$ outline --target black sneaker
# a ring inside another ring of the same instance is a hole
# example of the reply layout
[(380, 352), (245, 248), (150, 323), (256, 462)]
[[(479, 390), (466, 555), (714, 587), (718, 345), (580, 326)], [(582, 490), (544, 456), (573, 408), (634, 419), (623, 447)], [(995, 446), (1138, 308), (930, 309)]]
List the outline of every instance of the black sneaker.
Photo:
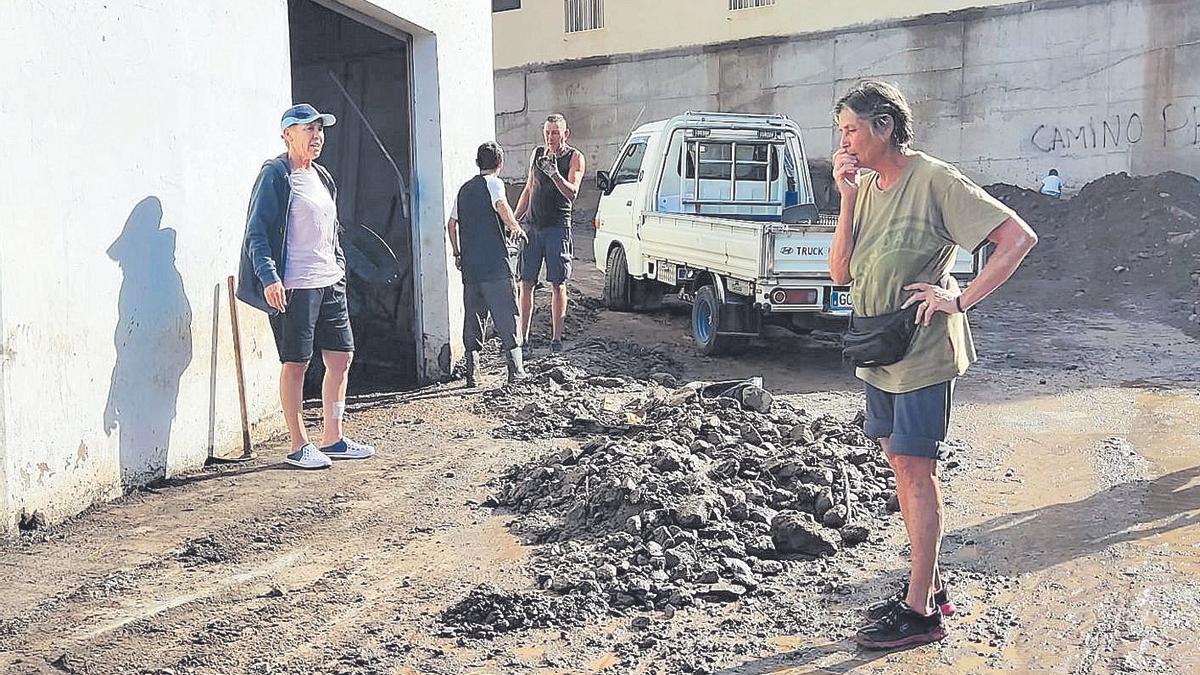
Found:
[(561, 353), (563, 350), (563, 348), (561, 340), (555, 340), (550, 342), (550, 352), (554, 354)]
[[(880, 620), (889, 610), (895, 601), (905, 602), (909, 584), (905, 582), (899, 592), (891, 597), (872, 604), (864, 611), (864, 617), (867, 622), (874, 622)], [(933, 599), (944, 617), (949, 617), (955, 615), (956, 607), (950, 599), (945, 586), (940, 590), (934, 593)]]
[(864, 648), (875, 650), (891, 649), (923, 645), (945, 639), (947, 632), (941, 611), (937, 609), (931, 616), (924, 616), (912, 610), (905, 602), (893, 600), (890, 610), (879, 620), (864, 627), (856, 633), (856, 642)]

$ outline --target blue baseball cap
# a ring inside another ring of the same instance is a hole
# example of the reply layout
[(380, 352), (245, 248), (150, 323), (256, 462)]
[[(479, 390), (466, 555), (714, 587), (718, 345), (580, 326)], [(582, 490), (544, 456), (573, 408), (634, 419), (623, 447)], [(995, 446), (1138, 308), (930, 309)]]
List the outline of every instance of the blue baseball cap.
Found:
[(298, 124), (307, 124), (315, 120), (320, 119), (324, 127), (329, 127), (336, 124), (336, 117), (331, 114), (318, 112), (315, 107), (306, 103), (301, 103), (293, 106), (287, 109), (283, 114), (281, 122), (281, 130), (285, 129), (290, 126)]

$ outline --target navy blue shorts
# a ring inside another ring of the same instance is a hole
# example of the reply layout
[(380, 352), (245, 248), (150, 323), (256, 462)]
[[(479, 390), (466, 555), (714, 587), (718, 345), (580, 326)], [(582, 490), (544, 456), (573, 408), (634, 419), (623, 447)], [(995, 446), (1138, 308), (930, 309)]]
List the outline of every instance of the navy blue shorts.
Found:
[(345, 279), (331, 286), (313, 289), (292, 289), (287, 291), (286, 311), (270, 316), (270, 323), (275, 340), (280, 362), (306, 363), (311, 360), (315, 346), (323, 350), (343, 352), (354, 352), (354, 344), (347, 304)]
[(866, 408), (864, 431), (867, 436), (874, 439), (890, 438), (889, 449), (890, 454), (913, 456), (937, 459), (948, 430), (953, 391), (954, 380), (945, 382), (902, 394), (893, 394), (879, 389), (869, 384), (865, 384)]
[(527, 229), (529, 240), (522, 248), (520, 259), (520, 280), (532, 283), (537, 281), (544, 261), (546, 269), (546, 280), (552, 284), (562, 284), (571, 277), (572, 261), (572, 235), (569, 227), (561, 227), (545, 228), (531, 227)]

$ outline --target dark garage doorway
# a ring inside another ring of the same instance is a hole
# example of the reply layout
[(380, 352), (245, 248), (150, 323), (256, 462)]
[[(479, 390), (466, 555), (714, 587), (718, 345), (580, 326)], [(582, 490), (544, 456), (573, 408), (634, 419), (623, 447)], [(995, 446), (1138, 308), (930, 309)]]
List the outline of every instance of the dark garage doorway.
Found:
[[(308, 102), (337, 116), (337, 124), (327, 132), (326, 147), (318, 161), (330, 170), (338, 186), (338, 213), (343, 228), (342, 241), (348, 263), (348, 296), (357, 351), (349, 383), (353, 392), (412, 387), (417, 384), (417, 327), (414, 296), (411, 184), (411, 41), (399, 31), (384, 32), (330, 8), (338, 4), (308, 0), (288, 0), (293, 103)], [(319, 367), (315, 358), (309, 381), (319, 394)]]

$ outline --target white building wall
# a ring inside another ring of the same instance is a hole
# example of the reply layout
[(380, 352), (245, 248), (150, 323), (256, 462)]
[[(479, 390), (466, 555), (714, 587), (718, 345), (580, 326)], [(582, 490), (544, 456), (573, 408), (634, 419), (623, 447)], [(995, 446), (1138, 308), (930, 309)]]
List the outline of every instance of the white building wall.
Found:
[[(4, 0), (0, 30), (0, 109), (7, 131), (5, 161), (0, 163), (0, 521), (0, 531), (14, 528), (21, 515), (39, 512), (53, 522), (143, 482), (201, 466), (213, 445), (222, 454), (240, 446), (240, 427), (225, 278), (236, 271), (250, 189), (261, 162), (283, 150), (277, 125), (280, 112), (291, 103), (287, 0), (146, 3), (129, 0), (34, 3)], [(449, 196), (443, 188), (471, 175), (474, 145), (494, 135), (490, 50), (473, 45), (490, 45), (490, 14), (483, 0), (346, 2), (414, 36), (417, 249), (424, 342), (420, 376), (430, 380), (448, 368), (460, 312), (457, 276), (451, 281), (443, 225)], [(276, 355), (265, 315), (240, 305), (248, 405), (258, 438), (279, 429)]]

